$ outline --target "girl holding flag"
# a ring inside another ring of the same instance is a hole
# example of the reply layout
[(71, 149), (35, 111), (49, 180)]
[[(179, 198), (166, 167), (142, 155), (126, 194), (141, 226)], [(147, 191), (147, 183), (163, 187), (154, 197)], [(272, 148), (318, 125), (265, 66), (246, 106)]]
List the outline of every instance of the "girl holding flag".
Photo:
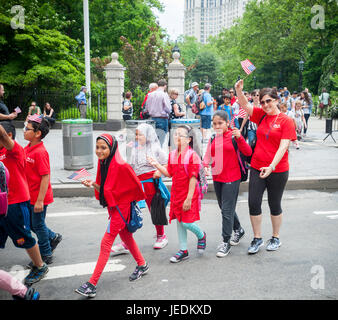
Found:
[(148, 272), (149, 268), (138, 247), (133, 237), (133, 234), (129, 232), (117, 208), (118, 207), (125, 220), (128, 221), (130, 216), (131, 202), (144, 199), (145, 197), (141, 184), (133, 170), (122, 158), (118, 149), (118, 143), (115, 137), (108, 134), (101, 134), (96, 141), (96, 154), (99, 160), (96, 181), (86, 180), (81, 182), (88, 187), (94, 187), (96, 197), (102, 206), (108, 208), (109, 218), (109, 222), (108, 227), (101, 242), (101, 248), (98, 260), (93, 274), (90, 280), (74, 291), (87, 297), (95, 297), (96, 293), (96, 286), (109, 258), (111, 248), (118, 233), (121, 238), (127, 245), (133, 257), (137, 263), (137, 267), (129, 278), (130, 282), (136, 280)]

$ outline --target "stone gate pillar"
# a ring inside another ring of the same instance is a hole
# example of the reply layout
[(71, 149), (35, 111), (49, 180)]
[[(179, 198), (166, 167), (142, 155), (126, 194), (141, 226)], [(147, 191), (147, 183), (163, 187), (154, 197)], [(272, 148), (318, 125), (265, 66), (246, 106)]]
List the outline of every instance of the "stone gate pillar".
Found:
[(114, 51), (111, 56), (113, 60), (105, 66), (106, 76), (107, 103), (107, 115), (106, 130), (115, 131), (122, 129), (124, 126), (124, 122), (122, 119), (122, 107), (124, 88), (124, 73), (125, 69), (118, 61), (118, 54)]
[(180, 62), (179, 57), (180, 59), (180, 53), (174, 51), (173, 55), (174, 61), (168, 65), (168, 91), (171, 89), (175, 88), (178, 90), (179, 94), (178, 99), (177, 97), (177, 102), (182, 105), (184, 104), (184, 91), (185, 73), (185, 69), (184, 65)]

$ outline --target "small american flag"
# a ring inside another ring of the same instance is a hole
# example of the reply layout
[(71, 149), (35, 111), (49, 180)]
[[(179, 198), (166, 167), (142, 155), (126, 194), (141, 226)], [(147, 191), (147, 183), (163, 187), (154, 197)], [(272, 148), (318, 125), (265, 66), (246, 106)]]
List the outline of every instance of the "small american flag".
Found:
[(248, 75), (256, 69), (256, 67), (247, 59), (243, 61), (241, 61), (241, 65), (243, 69)]
[(88, 172), (87, 172), (85, 168), (84, 168), (80, 169), (81, 170), (75, 172), (68, 177), (68, 179), (75, 180), (81, 179), (82, 178), (89, 177), (91, 174)]
[(245, 110), (241, 107), (240, 107), (238, 115), (238, 118), (245, 118), (245, 117), (247, 114)]

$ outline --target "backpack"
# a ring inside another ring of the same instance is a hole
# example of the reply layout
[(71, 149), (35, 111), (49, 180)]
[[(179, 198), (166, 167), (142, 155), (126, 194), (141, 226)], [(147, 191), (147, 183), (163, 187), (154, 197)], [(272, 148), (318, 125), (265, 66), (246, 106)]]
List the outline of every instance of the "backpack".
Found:
[(204, 93), (201, 93), (197, 95), (197, 99), (194, 105), (192, 105), (196, 107), (193, 108), (192, 106), (192, 112), (194, 113), (198, 113), (202, 110), (205, 109), (206, 106), (204, 102)]
[(151, 202), (151, 210), (150, 210), (152, 222), (155, 225), (168, 225), (168, 222), (166, 214), (166, 201), (167, 200), (162, 197), (162, 193), (159, 186), (160, 182), (159, 179), (153, 179), (156, 192)]
[(121, 217), (125, 223), (129, 232), (132, 233), (133, 233), (137, 230), (143, 226), (143, 216), (142, 212), (136, 202), (137, 201), (132, 201), (134, 202), (131, 202), (129, 223), (126, 221), (123, 216), (118, 206), (116, 206), (117, 209)]
[(122, 113), (125, 115), (131, 115), (133, 110), (133, 108), (127, 109), (129, 110), (124, 110), (124, 104), (126, 100), (125, 99), (122, 103)]
[[(246, 157), (246, 161), (249, 165), (251, 162), (252, 156), (253, 156), (257, 141), (257, 134), (256, 132), (256, 136), (250, 144), (249, 144), (252, 150), (252, 152), (251, 156)], [(257, 129), (258, 131), (258, 127), (261, 123), (264, 118), (265, 118), (266, 114), (264, 114), (260, 120), (257, 126)]]
[[(204, 167), (202, 164), (201, 160), (200, 159), (199, 168), (199, 173), (197, 179), (198, 183), (198, 187), (201, 199), (203, 199), (204, 195), (207, 193), (208, 189), (208, 184), (207, 179), (205, 175)], [(191, 151), (190, 148), (186, 155), (184, 160), (186, 160), (186, 158), (190, 159), (191, 154), (192, 156), (193, 151)], [(187, 161), (184, 161), (184, 168), (187, 175), (188, 177)]]
[[(247, 181), (248, 177), (249, 166), (248, 165), (248, 157), (243, 155), (239, 150), (238, 147), (237, 143), (234, 137), (232, 137), (232, 143), (236, 153), (239, 164), (241, 175), (241, 182)], [(213, 134), (210, 140), (210, 144), (212, 144), (213, 140), (214, 140), (216, 135), (214, 134)]]
[(0, 216), (5, 216), (7, 215), (8, 203), (8, 190), (9, 176), (9, 172), (3, 163), (0, 160)]

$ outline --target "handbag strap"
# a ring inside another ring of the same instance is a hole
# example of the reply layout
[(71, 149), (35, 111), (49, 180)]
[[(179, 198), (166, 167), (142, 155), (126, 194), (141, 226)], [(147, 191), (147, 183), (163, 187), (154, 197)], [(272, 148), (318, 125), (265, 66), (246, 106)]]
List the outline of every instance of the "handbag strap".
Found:
[(127, 226), (127, 222), (123, 216), (118, 206), (116, 204), (116, 207), (121, 217)]

